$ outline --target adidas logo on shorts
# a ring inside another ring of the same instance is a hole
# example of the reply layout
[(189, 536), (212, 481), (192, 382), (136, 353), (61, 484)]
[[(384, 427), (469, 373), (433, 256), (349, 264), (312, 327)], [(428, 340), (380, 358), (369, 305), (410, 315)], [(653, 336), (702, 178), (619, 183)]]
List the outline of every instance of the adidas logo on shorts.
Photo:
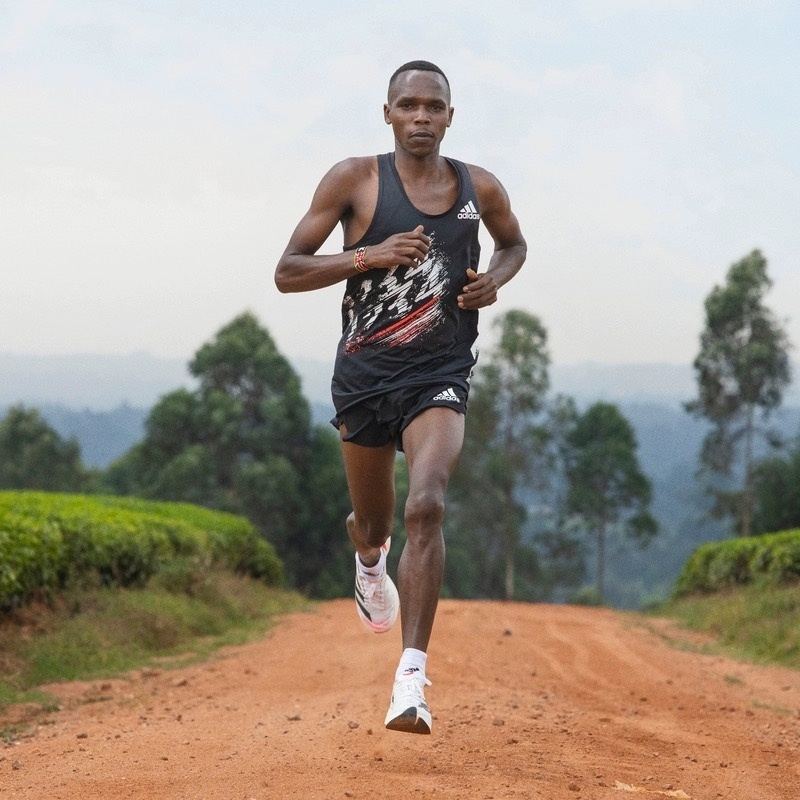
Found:
[(471, 220), (480, 220), (480, 215), (477, 210), (472, 201), (470, 200), (459, 212), (457, 216), (458, 219)]
[(447, 401), (457, 403), (461, 402), (459, 398), (454, 391), (453, 388), (448, 388), (439, 393), (431, 399), (434, 401)]

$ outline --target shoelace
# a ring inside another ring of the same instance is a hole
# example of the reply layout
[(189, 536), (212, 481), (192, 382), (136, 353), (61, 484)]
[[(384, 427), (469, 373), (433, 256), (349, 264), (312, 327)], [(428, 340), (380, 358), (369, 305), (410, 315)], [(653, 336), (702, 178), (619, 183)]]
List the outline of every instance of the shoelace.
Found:
[(374, 597), (379, 604), (383, 604), (383, 589), (385, 573), (380, 576), (372, 576), (359, 573), (359, 579), (360, 585), (365, 602), (370, 603)]
[(418, 700), (422, 699), (424, 702), (424, 686), (431, 685), (431, 681), (425, 677), (415, 673), (414, 675), (402, 676), (396, 680), (395, 689), (395, 704), (403, 704), (416, 705)]

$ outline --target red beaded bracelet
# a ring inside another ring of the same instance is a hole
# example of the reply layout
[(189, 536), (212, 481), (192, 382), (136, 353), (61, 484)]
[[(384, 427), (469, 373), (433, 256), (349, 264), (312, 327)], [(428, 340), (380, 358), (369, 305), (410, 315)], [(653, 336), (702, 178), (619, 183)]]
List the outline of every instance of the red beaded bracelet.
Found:
[(364, 257), (367, 247), (360, 247), (355, 250), (354, 257), (354, 268), (360, 272), (365, 272), (369, 270), (369, 268), (364, 261)]

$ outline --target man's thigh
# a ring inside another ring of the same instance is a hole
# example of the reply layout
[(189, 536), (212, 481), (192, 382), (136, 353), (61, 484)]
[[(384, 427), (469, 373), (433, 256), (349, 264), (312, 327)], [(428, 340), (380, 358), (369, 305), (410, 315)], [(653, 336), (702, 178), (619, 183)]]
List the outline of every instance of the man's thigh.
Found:
[(436, 406), (426, 409), (413, 419), (403, 431), (403, 447), (408, 461), (410, 490), (417, 486), (436, 487), (443, 491), (456, 464), (462, 448), (464, 436), (465, 415), (449, 407)]
[(341, 444), (345, 469), (351, 501), (357, 518), (374, 520), (393, 518), (395, 500), (394, 477), (395, 460), (397, 456), (395, 444), (391, 441), (381, 446), (375, 447), (366, 446), (343, 440)]

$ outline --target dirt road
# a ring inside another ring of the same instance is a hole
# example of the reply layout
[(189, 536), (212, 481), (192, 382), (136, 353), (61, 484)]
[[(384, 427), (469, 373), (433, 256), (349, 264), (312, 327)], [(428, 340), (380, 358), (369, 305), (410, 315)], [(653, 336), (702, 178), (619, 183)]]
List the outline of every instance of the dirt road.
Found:
[(392, 733), (382, 727), (399, 647), (399, 630), (377, 637), (360, 629), (351, 601), (335, 601), (306, 614), (288, 615), (263, 641), (227, 651), (209, 663), (175, 671), (138, 673), (125, 680), (51, 687), (64, 704), (24, 738), (0, 749), (0, 797), (51, 800), (141, 798), (193, 800), (264, 800), (273, 798), (383, 800), (539, 798), (546, 800), (623, 800), (627, 797), (688, 797), (697, 800), (796, 800), (800, 795), (800, 672), (752, 666), (669, 647), (667, 626), (607, 610), (483, 602), (442, 601), (432, 641), (427, 696), (435, 718), (431, 737)]

